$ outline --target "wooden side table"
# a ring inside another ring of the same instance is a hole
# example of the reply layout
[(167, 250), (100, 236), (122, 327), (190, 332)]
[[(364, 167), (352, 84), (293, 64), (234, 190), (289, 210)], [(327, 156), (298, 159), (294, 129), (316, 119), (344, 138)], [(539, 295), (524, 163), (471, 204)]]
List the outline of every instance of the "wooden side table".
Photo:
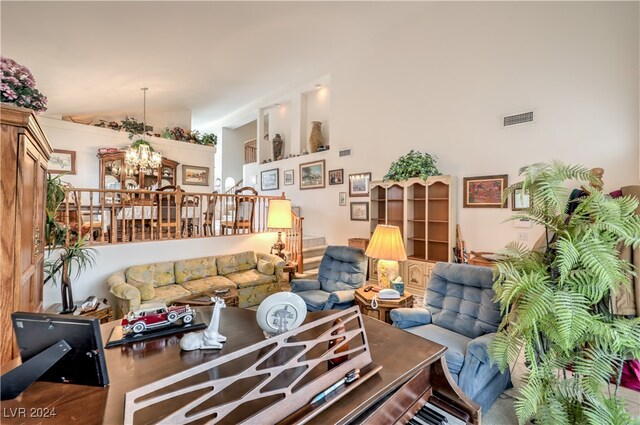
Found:
[(293, 263), (287, 263), (283, 268), (283, 272), (288, 274), (288, 281), (291, 282), (291, 281), (295, 276), (295, 274), (297, 270), (297, 264)]
[(404, 295), (398, 299), (378, 299), (378, 306), (375, 310), (371, 305), (371, 300), (379, 293), (372, 291), (365, 292), (364, 288), (370, 285), (365, 285), (365, 286), (356, 290), (355, 295), (355, 301), (359, 308), (362, 314), (390, 324), (392, 323), (390, 316), (390, 311), (396, 308), (406, 307), (409, 308), (413, 307), (413, 295), (406, 290), (404, 291)]
[(205, 306), (213, 305), (211, 298), (216, 296), (224, 299), (227, 307), (237, 307), (239, 302), (237, 289), (230, 287), (228, 292), (224, 294), (217, 294), (212, 290), (188, 296), (171, 302), (171, 304), (178, 305)]
[[(113, 314), (112, 307), (104, 302), (104, 300), (98, 303), (98, 307), (94, 310), (86, 312), (81, 312), (81, 306), (84, 302), (75, 302), (74, 304), (78, 308), (73, 312), (73, 316), (93, 317), (97, 317), (100, 321), (101, 324), (106, 323), (113, 320)], [(55, 314), (59, 314), (62, 309), (62, 303), (55, 303), (46, 309), (45, 313)]]

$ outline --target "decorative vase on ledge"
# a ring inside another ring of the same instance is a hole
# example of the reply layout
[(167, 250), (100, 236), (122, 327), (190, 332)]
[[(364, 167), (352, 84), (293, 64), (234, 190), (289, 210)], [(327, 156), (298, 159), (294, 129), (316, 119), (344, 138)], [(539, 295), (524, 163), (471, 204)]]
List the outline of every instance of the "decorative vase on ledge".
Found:
[(273, 153), (273, 159), (274, 161), (283, 159), (283, 140), (280, 135), (281, 134), (276, 134), (272, 141)]
[(313, 153), (317, 152), (320, 146), (324, 145), (324, 141), (321, 130), (322, 122), (318, 121), (312, 121), (312, 127), (309, 139), (310, 148), (310, 152)]

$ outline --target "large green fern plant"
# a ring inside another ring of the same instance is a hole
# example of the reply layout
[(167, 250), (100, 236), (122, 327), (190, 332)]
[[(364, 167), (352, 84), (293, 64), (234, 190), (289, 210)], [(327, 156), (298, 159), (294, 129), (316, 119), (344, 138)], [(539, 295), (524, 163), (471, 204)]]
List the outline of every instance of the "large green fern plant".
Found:
[[(497, 263), (495, 293), (505, 316), (489, 353), (503, 371), (523, 352), (527, 369), (523, 386), (515, 403), (517, 415), (521, 424), (532, 418), (543, 424), (628, 424), (633, 422), (617, 392), (623, 360), (630, 358), (640, 358), (640, 318), (631, 319), (612, 315), (609, 308), (611, 292), (617, 290), (621, 282), (628, 282), (626, 273), (633, 273), (629, 264), (619, 258), (616, 248), (619, 243), (636, 247), (640, 244), (640, 217), (634, 214), (639, 201), (632, 197), (612, 198), (596, 189), (600, 181), (586, 168), (553, 162), (529, 165), (521, 170), (524, 180), (518, 187), (531, 193), (532, 207), (511, 219), (528, 219), (545, 227), (546, 243), (543, 250), (536, 251), (511, 243), (504, 252), (504, 259)], [(575, 211), (570, 217), (564, 213), (569, 196), (567, 181), (582, 182), (590, 194), (580, 199)], [(614, 392), (609, 390), (610, 380), (616, 383)], [(508, 189), (506, 197), (517, 188), (513, 186)]]

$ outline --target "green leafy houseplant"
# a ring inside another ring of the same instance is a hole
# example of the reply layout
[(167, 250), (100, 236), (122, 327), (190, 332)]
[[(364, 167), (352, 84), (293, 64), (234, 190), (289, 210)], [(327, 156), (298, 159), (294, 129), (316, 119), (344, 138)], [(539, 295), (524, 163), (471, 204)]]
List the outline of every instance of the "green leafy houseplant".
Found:
[[(84, 271), (95, 264), (96, 250), (88, 246), (90, 234), (82, 235), (79, 228), (71, 228), (57, 220), (58, 213), (65, 200), (65, 185), (61, 180), (63, 173), (54, 177), (49, 174), (47, 180), (47, 195), (45, 205), (46, 222), (45, 229), (45, 236), (48, 248), (48, 255), (44, 267), (45, 275), (44, 284), (50, 281), (55, 285), (59, 275), (61, 279), (61, 295), (63, 307), (63, 312), (73, 311), (73, 301), (70, 277), (75, 267), (75, 279)], [(82, 211), (77, 211), (78, 217)]]
[[(621, 282), (628, 283), (626, 273), (632, 273), (629, 263), (620, 259), (616, 247), (619, 243), (636, 248), (640, 243), (640, 217), (634, 214), (639, 201), (633, 197), (612, 198), (598, 190), (599, 180), (586, 168), (554, 162), (550, 164), (539, 163), (524, 167), (521, 171), (525, 181), (509, 188), (505, 197), (519, 187), (531, 194), (532, 206), (511, 219), (528, 219), (545, 227), (546, 242), (543, 251), (530, 250), (515, 243), (508, 245), (497, 265), (495, 292), (505, 318), (490, 349), (490, 354), (503, 372), (522, 352), (527, 370), (521, 391), (514, 405), (521, 425), (533, 417), (541, 424), (629, 424), (633, 422), (617, 392), (623, 360), (640, 357), (640, 320), (611, 315), (609, 305), (611, 292), (617, 290)], [(567, 179), (587, 182), (588, 195), (581, 198), (572, 216), (564, 214), (568, 198)], [(609, 392), (610, 379), (616, 382), (615, 391)]]
[(392, 163), (388, 172), (384, 177), (384, 180), (401, 181), (407, 180), (410, 178), (418, 177), (425, 180), (427, 177), (441, 174), (437, 168), (436, 163), (437, 158), (427, 153), (422, 153), (411, 150), (410, 152)]

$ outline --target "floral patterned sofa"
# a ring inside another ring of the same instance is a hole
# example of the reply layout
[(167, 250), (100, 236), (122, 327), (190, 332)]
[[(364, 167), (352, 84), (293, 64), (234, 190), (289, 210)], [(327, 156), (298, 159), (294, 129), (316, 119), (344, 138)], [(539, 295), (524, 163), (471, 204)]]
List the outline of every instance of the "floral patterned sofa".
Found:
[(159, 302), (168, 303), (187, 296), (215, 289), (238, 288), (239, 307), (247, 307), (259, 304), (267, 296), (280, 290), (280, 282), (285, 261), (274, 255), (248, 251), (231, 255), (215, 256), (134, 266), (112, 274), (107, 281), (110, 292), (116, 297), (115, 316), (119, 318), (140, 307), (141, 302)]

